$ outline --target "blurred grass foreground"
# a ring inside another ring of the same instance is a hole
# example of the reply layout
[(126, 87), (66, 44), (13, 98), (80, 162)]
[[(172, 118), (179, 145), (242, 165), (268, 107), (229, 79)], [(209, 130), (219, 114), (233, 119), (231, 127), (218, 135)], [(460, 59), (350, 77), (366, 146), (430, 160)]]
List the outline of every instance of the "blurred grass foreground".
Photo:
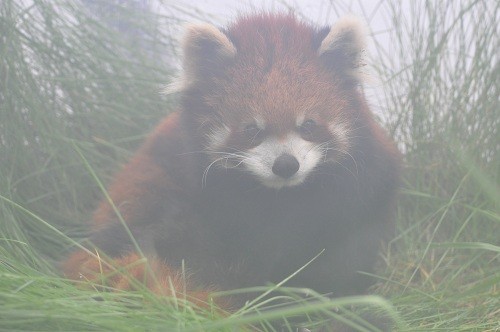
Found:
[[(127, 294), (80, 288), (58, 276), (57, 259), (87, 234), (86, 221), (101, 194), (89, 166), (105, 184), (160, 118), (174, 106), (174, 101), (160, 94), (161, 87), (172, 79), (176, 62), (174, 29), (179, 11), (186, 18), (196, 10), (160, 4), (161, 10), (153, 11), (148, 1), (43, 1), (1, 0), (0, 5), (0, 331), (31, 330), (44, 331), (67, 330), (194, 330), (234, 331), (249, 323), (263, 331), (272, 331), (270, 319), (287, 319), (304, 312), (314, 321), (314, 313), (330, 308), (349, 313), (347, 308), (354, 304), (389, 312), (401, 320), (396, 329), (408, 331), (500, 331), (500, 165), (499, 44), (500, 2), (484, 0), (416, 1), (407, 12), (397, 0), (381, 0), (378, 8), (391, 23), (392, 29), (386, 33), (392, 45), (378, 45), (371, 64), (382, 84), (376, 103), (384, 110), (384, 124), (405, 154), (405, 180), (398, 206), (396, 237), (382, 255), (374, 293), (382, 296), (328, 301), (313, 305), (297, 302), (294, 306), (260, 312), (267, 304), (257, 303), (243, 313), (221, 318), (217, 312), (202, 312), (176, 302), (156, 298), (146, 291)], [(331, 3), (332, 9), (342, 13), (342, 5)], [(373, 330), (358, 323), (359, 331)]]

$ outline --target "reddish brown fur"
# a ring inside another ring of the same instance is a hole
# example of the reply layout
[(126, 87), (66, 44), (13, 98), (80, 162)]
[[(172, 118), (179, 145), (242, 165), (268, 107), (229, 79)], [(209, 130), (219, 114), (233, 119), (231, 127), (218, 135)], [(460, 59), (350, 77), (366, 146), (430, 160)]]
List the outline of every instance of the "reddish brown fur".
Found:
[[(72, 253), (64, 264), (64, 272), (69, 278), (99, 281), (104, 274), (107, 285), (121, 289), (134, 289), (133, 277), (161, 295), (180, 294), (186, 286), (189, 297), (208, 302), (207, 291), (197, 291), (193, 281), (185, 282), (178, 271), (184, 258), (197, 281), (208, 289), (215, 287), (224, 289), (261, 285), (267, 282), (278, 282), (299, 268), (322, 249), (327, 252), (289, 283), (337, 295), (356, 294), (364, 291), (369, 282), (355, 271), (369, 271), (376, 256), (379, 242), (385, 236), (399, 177), (399, 154), (392, 143), (373, 119), (362, 94), (353, 79), (328, 62), (328, 56), (318, 56), (318, 48), (325, 33), (297, 20), (291, 15), (260, 14), (241, 18), (225, 32), (238, 51), (233, 59), (217, 57), (219, 44), (203, 39), (191, 41), (203, 56), (196, 60), (200, 63), (197, 75), (181, 93), (181, 110), (166, 117), (110, 185), (109, 194), (139, 244), (147, 254), (158, 258), (148, 259), (154, 279), (145, 270), (128, 237), (109, 202), (104, 198), (94, 215), (95, 232), (91, 240), (101, 253), (111, 257), (109, 264), (102, 264), (100, 259), (83, 251)], [(213, 129), (224, 125), (232, 129), (224, 146), (234, 150), (246, 150), (260, 142), (244, 140), (238, 128), (254, 121), (257, 114), (266, 121), (266, 134), (282, 138), (296, 129), (297, 117), (303, 113), (319, 125), (312, 140), (321, 142), (332, 138), (327, 126), (332, 123), (349, 124), (349, 155), (335, 164), (320, 165), (305, 183), (278, 191), (260, 186), (250, 174), (238, 169), (209, 169), (214, 157), (203, 152), (209, 144), (207, 137)], [(127, 273), (115, 273), (113, 267), (124, 268)], [(204, 183), (204, 173), (208, 168), (211, 172)]]
[[(108, 192), (123, 219), (129, 222), (132, 222), (142, 215), (162, 198), (161, 193), (165, 187), (169, 187), (173, 185), (168, 176), (162, 168), (152, 160), (151, 153), (151, 146), (160, 137), (164, 137), (168, 140), (176, 140), (177, 138), (172, 135), (176, 126), (178, 126), (178, 114), (174, 113), (161, 122), (143, 146), (131, 160), (117, 176), (109, 188)], [(93, 217), (93, 222), (96, 229), (102, 228), (108, 223), (115, 220), (116, 213), (113, 208), (105, 198), (101, 202)], [(129, 199), (131, 197), (143, 197), (140, 201)]]
[[(295, 115), (304, 110), (323, 111), (325, 105), (333, 105), (316, 117), (330, 120), (342, 111), (343, 99), (331, 94), (331, 89), (325, 89), (325, 86), (330, 87), (332, 83), (331, 74), (320, 67), (319, 59), (311, 46), (314, 31), (306, 25), (296, 21), (293, 16), (280, 16), (264, 15), (243, 18), (230, 28), (230, 36), (237, 40), (239, 55), (234, 65), (226, 69), (224, 77), (231, 77), (231, 81), (215, 82), (221, 84), (220, 89), (226, 94), (210, 96), (206, 103), (216, 108), (228, 122), (252, 121), (255, 114), (264, 114), (277, 132), (287, 130), (295, 125)], [(262, 85), (263, 76), (267, 77)], [(299, 101), (295, 96), (302, 96)], [(282, 36), (284, 30), (286, 35)]]
[[(116, 290), (136, 290), (146, 287), (152, 291), (159, 295), (178, 298), (182, 300), (186, 299), (197, 306), (207, 308), (214, 302), (209, 294), (214, 290), (197, 290), (187, 283), (189, 281), (179, 271), (173, 270), (157, 259), (145, 259), (134, 253), (115, 259), (107, 259), (103, 257), (99, 257), (98, 252), (91, 254), (83, 251), (79, 251), (72, 254), (64, 263), (63, 269), (66, 273), (66, 277), (76, 280), (87, 281)], [(225, 303), (221, 301), (216, 303), (223, 306)]]

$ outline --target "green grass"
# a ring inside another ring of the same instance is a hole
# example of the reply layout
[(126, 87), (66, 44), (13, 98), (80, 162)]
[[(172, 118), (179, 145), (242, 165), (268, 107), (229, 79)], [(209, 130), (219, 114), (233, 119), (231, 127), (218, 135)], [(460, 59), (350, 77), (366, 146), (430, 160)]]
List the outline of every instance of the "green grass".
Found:
[(413, 330), (492, 331), (500, 329), (500, 258), (500, 186), (500, 108), (499, 97), (500, 69), (498, 59), (499, 39), (497, 26), (500, 18), (499, 4), (486, 1), (419, 2), (411, 7), (411, 13), (404, 13), (396, 2), (390, 4), (389, 16), (395, 26), (390, 36), (401, 45), (394, 50), (400, 66), (393, 69), (391, 59), (380, 52), (379, 72), (387, 78), (385, 86), (387, 104), (395, 111), (387, 123), (405, 153), (406, 168), (405, 185), (400, 199), (398, 221), (398, 236), (391, 244), (391, 249), (386, 258), (388, 281), (382, 286), (381, 293), (388, 296)]
[[(83, 288), (60, 277), (56, 263), (66, 251), (87, 235), (86, 221), (102, 193), (86, 162), (105, 184), (160, 118), (176, 104), (158, 93), (173, 75), (172, 65), (177, 61), (168, 27), (175, 23), (175, 14), (165, 5), (166, 14), (160, 15), (124, 7), (92, 12), (75, 1), (37, 1), (28, 7), (15, 0), (0, 1), (0, 330), (11, 331), (100, 330), (193, 330), (233, 331), (252, 324), (262, 330), (273, 331), (268, 322), (276, 318), (285, 322), (305, 313), (313, 323), (327, 316), (357, 321), (350, 313), (350, 308), (371, 309), (400, 320), (396, 331), (500, 331), (500, 111), (499, 98), (500, 68), (498, 59), (500, 4), (488, 0), (418, 1), (405, 12), (397, 0), (382, 0), (378, 8), (394, 28), (385, 32), (391, 45), (378, 45), (370, 61), (384, 88), (376, 103), (385, 109), (383, 122), (404, 153), (405, 161), (404, 185), (398, 203), (395, 237), (381, 256), (374, 296), (346, 299), (328, 300), (315, 293), (315, 304), (301, 302), (299, 294), (305, 291), (280, 287), (279, 298), (287, 298), (292, 304), (286, 307), (276, 305), (278, 298), (261, 298), (243, 311), (227, 316), (215, 310), (199, 310), (184, 303), (184, 299), (159, 299), (146, 292), (105, 292), (98, 288)], [(342, 2), (335, 2), (331, 8), (338, 13), (346, 12)], [(273, 287), (254, 290), (257, 297)]]

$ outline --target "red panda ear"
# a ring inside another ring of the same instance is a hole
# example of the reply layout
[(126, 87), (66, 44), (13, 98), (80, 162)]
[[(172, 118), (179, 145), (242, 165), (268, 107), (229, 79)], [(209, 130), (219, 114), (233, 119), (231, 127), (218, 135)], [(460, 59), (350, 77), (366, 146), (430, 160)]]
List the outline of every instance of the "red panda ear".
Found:
[(341, 19), (333, 26), (328, 34), (323, 40), (319, 48), (318, 53), (321, 59), (326, 66), (337, 74), (351, 84), (357, 84), (360, 80), (360, 74), (359, 69), (362, 65), (361, 56), (365, 46), (365, 26), (358, 18), (349, 16)]
[(237, 52), (234, 45), (222, 31), (210, 24), (188, 25), (182, 44), (184, 56), (184, 62), (183, 62), (185, 78), (187, 82), (183, 82), (187, 85), (203, 79), (205, 75), (208, 75), (222, 65), (226, 63), (235, 57)]

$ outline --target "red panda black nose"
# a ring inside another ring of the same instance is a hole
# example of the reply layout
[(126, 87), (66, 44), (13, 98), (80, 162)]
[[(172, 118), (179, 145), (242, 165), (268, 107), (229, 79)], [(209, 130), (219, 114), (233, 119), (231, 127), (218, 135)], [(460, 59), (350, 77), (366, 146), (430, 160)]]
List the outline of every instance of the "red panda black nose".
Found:
[(283, 154), (276, 159), (273, 165), (272, 170), (273, 173), (285, 179), (289, 178), (295, 174), (299, 169), (300, 165), (296, 158), (289, 154)]

